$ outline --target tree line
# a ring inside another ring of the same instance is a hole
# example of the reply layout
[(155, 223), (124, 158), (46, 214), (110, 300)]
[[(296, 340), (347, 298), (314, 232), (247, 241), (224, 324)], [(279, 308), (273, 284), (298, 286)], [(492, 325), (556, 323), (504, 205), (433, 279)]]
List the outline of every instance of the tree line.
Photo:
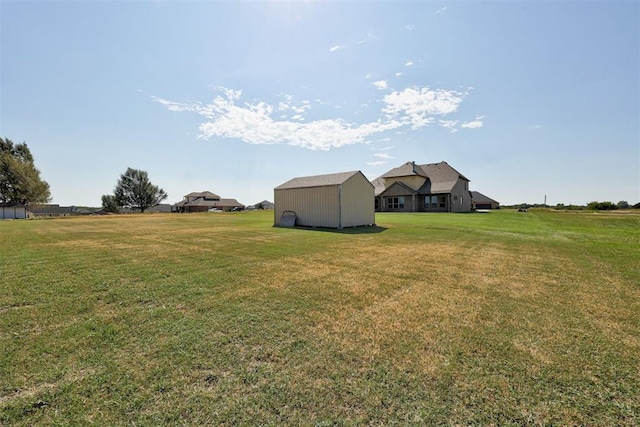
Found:
[[(52, 199), (49, 184), (40, 177), (40, 172), (35, 166), (34, 158), (25, 142), (15, 143), (9, 139), (0, 137), (0, 204), (15, 205), (46, 204)], [(124, 208), (134, 209), (142, 212), (166, 199), (168, 195), (163, 189), (151, 183), (146, 171), (131, 168), (127, 168), (117, 181), (113, 194), (102, 195), (102, 206), (105, 211), (112, 212), (118, 212)]]
[(25, 142), (16, 144), (9, 139), (0, 137), (0, 203), (11, 205), (27, 205), (31, 203), (46, 203), (50, 201), (51, 196), (49, 184), (40, 177), (40, 171), (35, 167), (34, 158)]

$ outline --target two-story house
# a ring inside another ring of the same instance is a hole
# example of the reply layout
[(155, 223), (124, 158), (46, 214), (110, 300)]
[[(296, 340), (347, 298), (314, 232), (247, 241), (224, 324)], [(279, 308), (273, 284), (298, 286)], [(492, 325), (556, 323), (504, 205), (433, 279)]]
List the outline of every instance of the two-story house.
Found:
[(472, 202), (469, 187), (470, 180), (443, 161), (438, 163), (419, 165), (414, 162), (408, 162), (389, 171), (372, 181), (375, 188), (375, 210), (379, 212), (472, 212)]
[(171, 210), (174, 212), (206, 212), (210, 210), (216, 210), (229, 211), (234, 209), (244, 209), (244, 206), (235, 199), (228, 199), (222, 198), (216, 194), (208, 191), (201, 192), (193, 192), (184, 196), (182, 201), (178, 202), (173, 205)]

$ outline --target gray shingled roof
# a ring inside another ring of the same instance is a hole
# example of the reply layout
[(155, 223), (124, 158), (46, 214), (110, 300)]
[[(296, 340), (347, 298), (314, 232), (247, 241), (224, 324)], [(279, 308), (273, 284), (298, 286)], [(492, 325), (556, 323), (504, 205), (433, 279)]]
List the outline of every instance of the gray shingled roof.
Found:
[(226, 199), (224, 198), (220, 200), (220, 206), (231, 207), (244, 207), (244, 205), (240, 203), (235, 199)]
[(465, 176), (461, 174), (447, 163), (443, 162), (419, 165), (412, 162), (408, 162), (387, 172), (371, 182), (376, 188), (376, 194), (380, 194), (384, 189), (384, 178), (391, 178), (411, 176), (420, 176), (428, 178), (430, 182), (430, 189), (429, 193), (434, 194), (450, 192), (457, 182), (459, 178), (469, 181)]
[(382, 177), (378, 177), (372, 181), (371, 182), (374, 187), (374, 192), (375, 196), (377, 196), (383, 192), (384, 190), (385, 192), (384, 180)]
[(351, 172), (346, 172), (312, 176), (294, 178), (274, 188), (277, 190), (282, 189), (318, 187), (340, 185), (356, 174), (361, 173), (360, 171), (349, 171)]
[(494, 200), (483, 194), (477, 191), (471, 191), (471, 196), (473, 201), (477, 203), (495, 203), (499, 204), (500, 203), (495, 200)]
[(218, 195), (208, 191), (204, 191), (202, 192), (193, 192), (186, 195), (183, 197), (191, 197), (189, 198), (196, 197), (201, 197), (209, 199), (219, 199), (220, 197)]
[(387, 172), (380, 177), (383, 178), (402, 177), (416, 175), (425, 177), (427, 176), (420, 166), (412, 162), (406, 162), (406, 163)]
[(33, 205), (29, 206), (29, 210), (35, 215), (52, 215), (71, 214), (71, 207), (62, 207), (57, 204), (47, 204), (43, 205)]
[(184, 200), (173, 205), (175, 207), (224, 207), (244, 207), (244, 205), (238, 202), (236, 199), (223, 198), (219, 200), (209, 200), (199, 199), (189, 202), (184, 201)]

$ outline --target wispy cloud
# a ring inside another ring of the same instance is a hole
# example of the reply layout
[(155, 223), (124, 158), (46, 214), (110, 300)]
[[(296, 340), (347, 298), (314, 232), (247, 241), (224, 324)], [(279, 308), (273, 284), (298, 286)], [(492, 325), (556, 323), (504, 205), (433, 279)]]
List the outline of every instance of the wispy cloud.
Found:
[(443, 7), (435, 12), (436, 14), (440, 14), (447, 10), (447, 9), (446, 5), (445, 7)]
[(370, 166), (374, 167), (384, 165), (388, 163), (384, 161), (375, 161), (373, 162), (368, 162), (367, 165)]
[(410, 67), (414, 65), (415, 64), (411, 61), (407, 61), (405, 64), (406, 67)]
[(414, 26), (410, 24), (407, 24), (405, 27), (406, 30), (408, 31), (412, 31), (414, 28)]
[(357, 42), (359, 44), (364, 44), (369, 42), (375, 39), (375, 35), (373, 33), (369, 32), (365, 37)]
[(535, 131), (541, 129), (542, 127), (541, 125), (537, 124), (536, 125), (532, 125), (528, 126), (527, 130), (531, 131)]
[(377, 89), (382, 90), (387, 89), (388, 86), (387, 81), (383, 80), (378, 81), (372, 82), (372, 85), (376, 87)]
[(473, 129), (482, 128), (483, 126), (483, 122), (484, 116), (477, 116), (475, 120), (463, 123), (460, 127), (462, 128)]
[(439, 120), (439, 124), (443, 127), (448, 129), (453, 133), (457, 132), (458, 131), (457, 126), (460, 122), (457, 120)]
[[(196, 113), (205, 119), (199, 126), (200, 134), (197, 138), (208, 139), (216, 137), (241, 140), (251, 144), (283, 144), (307, 148), (313, 150), (326, 150), (353, 144), (368, 143), (373, 136), (382, 142), (384, 134), (390, 131), (400, 131), (404, 128), (418, 129), (435, 123), (454, 130), (458, 123), (456, 120), (435, 119), (455, 112), (467, 94), (449, 90), (411, 87), (400, 91), (394, 91), (383, 98), (380, 118), (362, 123), (355, 123), (339, 118), (329, 118), (308, 120), (306, 116), (311, 110), (315, 102), (306, 100), (296, 103), (291, 96), (281, 94), (281, 100), (273, 105), (262, 101), (242, 102), (242, 91), (223, 88), (218, 88), (219, 94), (209, 103), (196, 102), (188, 103), (177, 102), (151, 95), (153, 100), (171, 111)], [(478, 116), (475, 121), (463, 123), (460, 127), (471, 128), (482, 127), (482, 116)], [(377, 158), (393, 158), (388, 155), (382, 154)]]
[(395, 75), (396, 77), (400, 77), (401, 76), (405, 74), (402, 72), (396, 72)]
[(413, 129), (417, 129), (430, 124), (434, 121), (434, 116), (441, 116), (455, 112), (464, 98), (465, 94), (456, 91), (437, 89), (439, 90), (433, 90), (427, 87), (419, 88), (412, 87), (399, 91), (395, 91), (383, 98), (386, 105), (382, 110), (387, 114), (388, 118), (398, 120), (404, 124), (410, 124)]
[(384, 153), (375, 153), (374, 156), (375, 157), (386, 159), (394, 159), (395, 157), (388, 155), (390, 154)]
[(347, 47), (351, 48), (352, 47), (358, 47), (354, 45), (362, 45), (370, 42), (376, 39), (376, 37), (372, 32), (368, 32), (363, 38), (354, 43), (346, 44), (348, 45), (342, 44), (335, 45), (328, 50), (331, 52), (335, 52), (339, 50), (347, 49)]

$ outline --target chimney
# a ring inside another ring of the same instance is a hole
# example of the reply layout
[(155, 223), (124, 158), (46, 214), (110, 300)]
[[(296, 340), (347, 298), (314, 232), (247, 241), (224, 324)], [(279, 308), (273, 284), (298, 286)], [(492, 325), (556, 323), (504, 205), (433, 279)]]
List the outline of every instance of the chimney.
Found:
[(412, 173), (416, 174), (417, 172), (416, 173), (415, 161), (412, 161)]

